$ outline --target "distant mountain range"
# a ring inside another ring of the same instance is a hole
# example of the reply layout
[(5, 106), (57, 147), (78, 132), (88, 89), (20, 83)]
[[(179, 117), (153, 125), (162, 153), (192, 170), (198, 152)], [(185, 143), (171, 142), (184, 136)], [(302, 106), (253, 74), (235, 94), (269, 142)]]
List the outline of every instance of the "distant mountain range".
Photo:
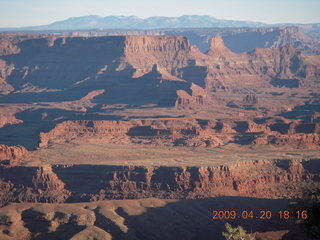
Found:
[(144, 19), (133, 16), (110, 16), (102, 17), (94, 15), (89, 16), (77, 17), (70, 18), (62, 21), (58, 21), (47, 25), (27, 27), (17, 28), (2, 28), (1, 30), (69, 30), (92, 29), (96, 29), (100, 28), (107, 29), (150, 29), (173, 28), (191, 28), (195, 27), (199, 28), (214, 27), (262, 27), (268, 25), (260, 22), (247, 21), (227, 20), (217, 19), (213, 17), (204, 15), (187, 15), (179, 17), (169, 17), (157, 16)]

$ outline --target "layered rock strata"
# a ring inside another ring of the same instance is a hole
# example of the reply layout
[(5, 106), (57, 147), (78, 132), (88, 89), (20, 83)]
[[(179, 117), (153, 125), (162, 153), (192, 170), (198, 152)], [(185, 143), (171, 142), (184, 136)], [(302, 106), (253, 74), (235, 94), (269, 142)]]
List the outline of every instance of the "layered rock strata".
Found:
[(319, 165), (320, 159), (311, 159), (309, 160), (293, 160), (255, 161), (241, 162), (231, 165), (200, 167), (168, 167), (118, 166), (96, 165), (58, 165), (39, 167), (16, 167), (0, 169), (1, 177), (1, 206), (11, 202), (72, 202), (93, 201), (107, 199), (136, 199), (152, 197), (174, 199), (191, 199), (218, 196), (249, 196), (271, 198), (292, 198), (305, 196), (309, 189), (319, 187), (320, 171)]
[(25, 147), (21, 146), (9, 146), (2, 144), (0, 144), (0, 166), (4, 167), (5, 166), (9, 166), (7, 167), (18, 165), (27, 160), (30, 156), (29, 152)]
[(140, 120), (118, 121), (91, 121), (87, 120), (71, 121), (66, 121), (58, 124), (51, 131), (40, 133), (40, 142), (39, 147), (46, 147), (71, 141), (86, 141), (105, 144), (111, 143), (130, 144), (134, 143), (145, 144), (154, 144), (170, 146), (201, 146), (212, 147), (232, 143), (252, 145), (256, 145), (267, 144), (275, 146), (289, 146), (297, 148), (320, 148), (319, 141), (320, 127), (319, 123), (306, 124), (293, 121), (287, 123), (283, 122), (274, 122), (270, 120), (264, 123), (258, 123), (254, 121), (241, 121), (221, 120), (217, 121), (203, 120), (185, 120), (171, 119), (169, 120)]
[[(81, 38), (45, 38), (21, 40), (17, 45), (18, 50), (8, 44), (3, 46), (3, 55), (0, 60), (0, 90), (7, 93), (29, 86), (45, 89), (54, 89), (67, 90), (75, 86), (103, 86), (107, 88), (114, 85), (120, 87), (130, 79), (139, 78), (151, 72), (155, 64), (174, 79), (181, 79), (187, 82), (196, 84), (206, 90), (227, 89), (235, 89), (241, 87), (270, 87), (275, 86), (298, 87), (307, 87), (312, 85), (314, 80), (319, 79), (319, 69), (320, 63), (319, 56), (306, 56), (289, 45), (277, 48), (263, 49), (257, 49), (251, 52), (238, 54), (232, 52), (225, 46), (221, 37), (217, 36), (212, 38), (209, 51), (205, 54), (201, 53), (197, 48), (191, 45), (187, 38), (180, 36), (112, 36), (114, 37)], [(116, 81), (105, 80), (107, 79), (116, 79)]]

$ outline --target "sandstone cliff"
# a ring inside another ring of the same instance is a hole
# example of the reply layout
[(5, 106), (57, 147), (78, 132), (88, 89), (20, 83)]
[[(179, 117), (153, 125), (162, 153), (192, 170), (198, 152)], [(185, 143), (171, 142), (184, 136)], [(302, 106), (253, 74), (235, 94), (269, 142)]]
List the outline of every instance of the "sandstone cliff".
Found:
[(2, 144), (0, 144), (0, 166), (13, 166), (21, 164), (24, 161), (28, 159), (29, 155), (29, 153), (27, 149), (22, 146), (9, 146)]
[[(274, 123), (272, 119), (265, 123), (257, 123), (253, 121), (231, 121), (185, 120), (171, 119), (169, 120), (141, 120), (119, 121), (67, 121), (60, 123), (50, 131), (40, 133), (40, 142), (39, 147), (45, 147), (56, 144), (63, 143), (70, 141), (86, 141), (105, 144), (111, 143), (132, 144), (136, 143), (143, 144), (154, 144), (170, 146), (175, 146), (179, 145), (188, 146), (205, 146), (212, 147), (232, 143), (252, 145), (270, 145), (282, 147), (287, 146), (295, 148), (309, 148), (311, 149), (320, 147), (319, 136), (319, 123), (307, 124), (297, 122), (281, 123)], [(177, 103), (182, 107), (187, 107), (194, 104), (197, 98), (188, 96), (182, 96), (184, 100)]]
[[(143, 83), (133, 80), (150, 73), (155, 65), (161, 70), (164, 77), (173, 80), (180, 80), (195, 84), (210, 91), (218, 88), (229, 89), (240, 87), (262, 87), (282, 86), (291, 87), (289, 83), (294, 82), (294, 87), (312, 86), (312, 80), (319, 79), (319, 56), (306, 56), (290, 46), (268, 49), (258, 49), (249, 53), (236, 54), (226, 48), (221, 37), (212, 37), (210, 49), (207, 54), (203, 54), (195, 47), (191, 45), (187, 38), (179, 36), (114, 36), (110, 37), (74, 38), (59, 37), (20, 40), (19, 45), (19, 51), (12, 51), (10, 55), (1, 56), (1, 74), (0, 79), (2, 92), (13, 92), (12, 85), (15, 90), (24, 88), (28, 85), (43, 89), (59, 89), (67, 92), (70, 88), (81, 89), (85, 87), (104, 89), (112, 88), (117, 93), (126, 85), (129, 91), (134, 84), (138, 85)], [(134, 83), (131, 87), (130, 82)]]
[(154, 64), (156, 64), (170, 73), (177, 69), (183, 68), (188, 66), (188, 62), (193, 54), (201, 54), (200, 51), (196, 50), (185, 37), (177, 36), (130, 36), (126, 37), (124, 53), (125, 59), (128, 63), (132, 65), (136, 70), (136, 76), (138, 76), (150, 72)]
[(191, 94), (190, 92), (190, 95), (187, 91), (183, 90), (177, 90), (177, 99), (175, 102), (175, 107), (180, 108), (204, 108), (212, 106), (214, 104), (222, 104), (218, 100), (213, 97), (209, 92), (200, 87), (195, 84), (192, 83), (190, 87)]
[(236, 54), (227, 49), (224, 45), (221, 37), (215, 37), (210, 41), (212, 42), (208, 54), (210, 57), (206, 60), (211, 62), (207, 75), (205, 79), (206, 83), (206, 88), (214, 87), (215, 88), (240, 88), (249, 87), (249, 88), (274, 86), (299, 87), (310, 86), (311, 84), (310, 79), (319, 79), (319, 67), (318, 60), (309, 65), (311, 57), (304, 56), (290, 45), (277, 48), (256, 49), (253, 51), (248, 53)]
[[(320, 54), (320, 42), (318, 37), (318, 39), (311, 37), (312, 34), (316, 35), (316, 31), (312, 31), (312, 26), (302, 26), (298, 27), (284, 27), (262, 28), (222, 28), (200, 29), (185, 29), (165, 30), (158, 34), (180, 35), (188, 37), (191, 43), (195, 45), (203, 52), (208, 51), (210, 44), (210, 37), (218, 35), (222, 36), (228, 48), (237, 53), (249, 52), (256, 48), (275, 48), (282, 47), (288, 44), (290, 44), (299, 50), (307, 54)], [(126, 34), (124, 31), (122, 34)]]
[(72, 202), (93, 201), (107, 199), (126, 199), (151, 197), (177, 199), (191, 198), (191, 199), (215, 196), (249, 196), (271, 198), (277, 198), (281, 197), (290, 198), (300, 197), (307, 193), (307, 189), (319, 186), (319, 159), (307, 160), (250, 161), (215, 167), (150, 167), (128, 166), (72, 165), (59, 165), (39, 167), (23, 167), (1, 168), (1, 206), (11, 202)]

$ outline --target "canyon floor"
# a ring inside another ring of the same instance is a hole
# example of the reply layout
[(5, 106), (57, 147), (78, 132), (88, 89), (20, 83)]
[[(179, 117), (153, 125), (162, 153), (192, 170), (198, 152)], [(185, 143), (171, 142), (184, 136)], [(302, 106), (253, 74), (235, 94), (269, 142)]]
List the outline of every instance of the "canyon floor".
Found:
[(167, 147), (151, 145), (143, 146), (139, 145), (101, 144), (94, 144), (77, 142), (71, 143), (63, 144), (48, 148), (38, 150), (33, 152), (30, 160), (23, 163), (24, 166), (42, 166), (47, 164), (51, 165), (56, 164), (87, 164), (110, 165), (121, 165), (128, 166), (132, 165), (139, 166), (156, 166), (189, 167), (196, 166), (200, 167), (207, 166), (212, 166), (231, 165), (243, 162), (286, 160), (300, 160), (315, 159), (319, 157), (319, 150), (315, 149), (308, 150), (298, 149), (300, 150), (271, 149), (267, 147), (261, 147), (253, 149), (238, 146), (234, 144), (229, 146), (212, 148), (180, 147)]

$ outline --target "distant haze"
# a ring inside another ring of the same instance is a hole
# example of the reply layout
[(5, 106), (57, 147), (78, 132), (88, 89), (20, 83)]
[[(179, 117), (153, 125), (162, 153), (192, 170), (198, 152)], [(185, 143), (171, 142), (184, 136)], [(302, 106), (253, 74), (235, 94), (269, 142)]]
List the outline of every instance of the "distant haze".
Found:
[(132, 16), (113, 16), (101, 17), (93, 15), (88, 16), (71, 18), (66, 20), (54, 22), (54, 23), (47, 25), (19, 28), (19, 30), (70, 30), (93, 29), (150, 29), (173, 28), (191, 28), (230, 27), (262, 27), (267, 25), (257, 22), (229, 20), (221, 20), (205, 15), (200, 16), (198, 15), (187, 15), (179, 17), (152, 17), (144, 19)]
[(116, 1), (106, 0), (57, 0), (53, 1), (33, 0), (16, 0), (12, 1), (8, 0), (0, 0), (0, 28), (12, 27), (35, 26), (44, 25), (67, 19), (71, 17), (92, 15), (105, 16), (117, 15), (130, 16), (136, 16), (140, 18), (147, 18), (153, 16), (163, 16), (176, 17), (186, 15), (204, 15), (213, 16), (218, 19), (225, 19), (261, 22), (270, 24), (279, 23), (315, 23), (320, 22), (320, 0), (266, 0), (230, 0), (226, 1), (210, 0), (200, 0), (196, 1), (184, 0), (164, 0), (160, 1), (140, 0), (120, 0)]

